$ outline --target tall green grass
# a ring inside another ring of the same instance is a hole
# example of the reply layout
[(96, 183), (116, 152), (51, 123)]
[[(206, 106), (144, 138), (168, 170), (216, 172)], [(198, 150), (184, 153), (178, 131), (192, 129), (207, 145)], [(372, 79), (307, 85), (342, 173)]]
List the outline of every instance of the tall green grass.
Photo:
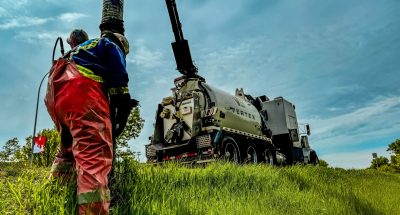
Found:
[[(111, 214), (400, 214), (400, 176), (371, 170), (349, 170), (326, 168), (315, 166), (272, 167), (262, 165), (236, 165), (229, 163), (216, 163), (203, 167), (189, 168), (175, 164), (160, 166), (151, 166), (129, 162), (117, 164), (115, 179), (111, 188), (113, 199)], [(0, 185), (0, 214), (73, 214), (74, 204), (74, 188), (60, 186), (56, 183), (47, 181), (48, 170), (44, 169), (28, 170), (13, 176), (2, 175)]]
[(0, 164), (0, 214), (13, 214), (75, 214), (75, 194), (76, 186), (74, 185), (62, 186), (55, 181), (48, 180), (49, 173), (49, 169), (43, 168), (29, 168), (29, 166), (21, 164), (4, 164)]

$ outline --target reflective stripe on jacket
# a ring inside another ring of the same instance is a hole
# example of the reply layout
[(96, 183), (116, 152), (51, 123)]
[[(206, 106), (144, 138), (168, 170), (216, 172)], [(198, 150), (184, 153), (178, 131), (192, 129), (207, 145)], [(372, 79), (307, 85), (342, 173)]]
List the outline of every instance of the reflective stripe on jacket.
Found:
[(74, 61), (80, 73), (84, 76), (98, 82), (104, 83), (106, 88), (111, 95), (129, 93), (128, 84), (128, 75), (126, 69), (126, 61), (122, 50), (117, 45), (106, 38), (98, 38), (96, 39), (89, 40), (79, 45), (76, 49), (71, 52), (71, 57)]

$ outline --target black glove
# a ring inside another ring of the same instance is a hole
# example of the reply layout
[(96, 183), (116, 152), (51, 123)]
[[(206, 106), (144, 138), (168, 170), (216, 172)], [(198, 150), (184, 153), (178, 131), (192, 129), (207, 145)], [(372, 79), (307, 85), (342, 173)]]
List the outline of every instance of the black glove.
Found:
[(115, 138), (119, 136), (125, 128), (128, 118), (133, 107), (132, 104), (130, 94), (119, 94), (117, 95), (111, 95), (110, 98), (110, 112), (113, 130), (113, 138)]
[(140, 106), (139, 101), (135, 99), (131, 99), (130, 104), (131, 102), (131, 107), (134, 108), (138, 106)]

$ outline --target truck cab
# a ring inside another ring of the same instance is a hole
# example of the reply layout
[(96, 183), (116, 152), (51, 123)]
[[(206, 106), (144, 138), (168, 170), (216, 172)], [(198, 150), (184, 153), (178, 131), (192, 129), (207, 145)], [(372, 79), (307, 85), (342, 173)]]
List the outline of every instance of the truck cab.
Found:
[(260, 111), (264, 124), (272, 132), (272, 141), (278, 152), (284, 155), (286, 164), (303, 163), (318, 163), (318, 158), (315, 151), (311, 149), (308, 141), (308, 137), (310, 134), (310, 126), (307, 124), (303, 124), (299, 126), (294, 105), (290, 102), (282, 97), (276, 97), (275, 99), (271, 100), (264, 96), (263, 99), (256, 99), (260, 101)]

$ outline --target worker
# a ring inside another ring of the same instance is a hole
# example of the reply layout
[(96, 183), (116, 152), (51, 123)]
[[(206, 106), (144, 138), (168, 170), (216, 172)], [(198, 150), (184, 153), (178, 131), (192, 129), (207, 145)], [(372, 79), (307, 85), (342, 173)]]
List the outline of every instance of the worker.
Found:
[(89, 40), (88, 34), (82, 29), (76, 29), (71, 32), (69, 37), (67, 39), (67, 43), (70, 45), (71, 49), (75, 48), (75, 47), (84, 42), (88, 40)]
[(129, 50), (129, 43), (123, 35), (105, 31), (100, 38), (88, 40), (75, 47), (78, 40), (75, 35), (84, 35), (83, 30), (73, 30), (68, 41), (73, 49), (68, 55), (56, 61), (53, 65), (49, 75), (48, 89), (45, 100), (48, 111), (56, 126), (61, 136), (61, 143), (52, 167), (52, 176), (65, 182), (74, 181), (76, 176), (77, 186), (77, 214), (109, 214), (110, 194), (108, 186), (108, 175), (111, 169), (113, 156), (112, 136), (117, 137), (124, 128), (131, 109), (131, 101), (128, 86), (128, 77), (125, 57)]

